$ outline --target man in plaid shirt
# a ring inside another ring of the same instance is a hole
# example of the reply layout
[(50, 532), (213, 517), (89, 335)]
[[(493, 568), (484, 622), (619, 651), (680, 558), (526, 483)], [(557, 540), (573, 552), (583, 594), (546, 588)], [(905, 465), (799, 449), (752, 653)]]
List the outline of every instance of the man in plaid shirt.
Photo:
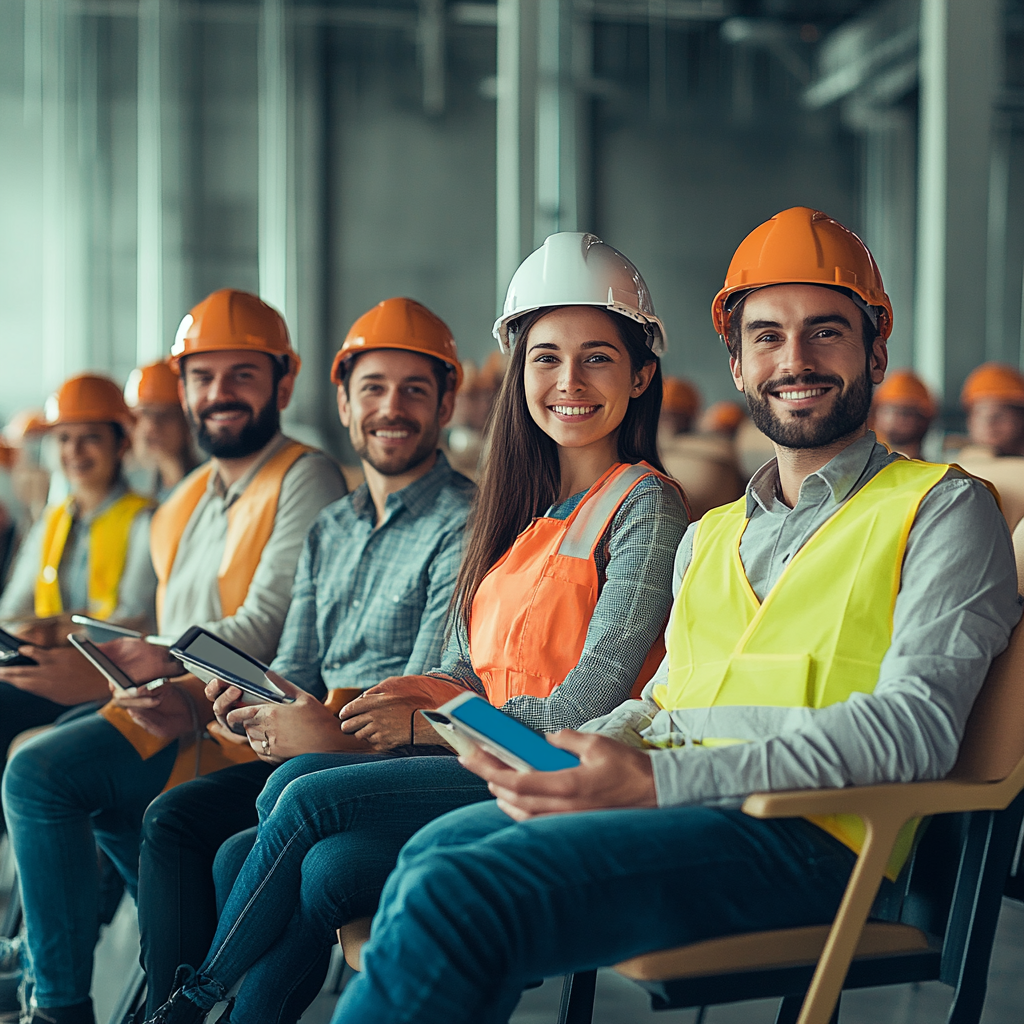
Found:
[(234, 738), (245, 757), (259, 757), (183, 784), (154, 800), (144, 817), (138, 902), (143, 964), (147, 973), (149, 1014), (169, 997), (176, 966), (203, 960), (215, 932), (217, 915), (212, 868), (219, 847), (232, 836), (247, 832), (224, 850), (241, 861), (250, 848), (257, 821), (256, 800), (276, 764), (300, 754), (315, 754), (310, 769), (383, 756), (341, 732), (337, 712), (345, 700), (391, 676), (423, 674), (439, 663), (447, 614), (458, 572), (466, 520), (476, 487), (451, 468), (437, 444), (440, 432), (450, 419), (461, 371), (449, 329), (425, 307), (408, 299), (388, 299), (356, 321), (335, 361), (331, 380), (338, 385), (339, 413), (362, 463), (366, 482), (351, 494), (324, 509), (311, 526), (296, 571), (292, 599), (272, 669), (274, 681), (293, 699), (290, 704), (241, 706), (239, 690), (214, 681), (206, 692), (215, 702), (220, 737)]

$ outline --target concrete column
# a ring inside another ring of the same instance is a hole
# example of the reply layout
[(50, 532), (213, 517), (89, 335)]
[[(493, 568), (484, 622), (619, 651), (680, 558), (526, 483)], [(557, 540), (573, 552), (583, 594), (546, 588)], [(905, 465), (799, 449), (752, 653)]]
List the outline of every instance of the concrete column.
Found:
[(262, 0), (259, 40), (259, 277), (261, 297), (287, 315), (288, 309), (289, 228), (289, 192), (288, 169), (289, 162), (288, 73), (284, 0)]
[(161, 68), (161, 0), (140, 0), (138, 14), (137, 159), (138, 163), (137, 220), (136, 363), (142, 364), (154, 361), (164, 355), (163, 318), (163, 227)]
[(943, 398), (948, 409), (953, 408), (966, 373), (984, 359), (987, 303), (986, 266), (992, 111), (999, 23), (999, 6), (995, 0), (921, 0), (918, 239), (915, 340), (915, 365), (924, 378)]

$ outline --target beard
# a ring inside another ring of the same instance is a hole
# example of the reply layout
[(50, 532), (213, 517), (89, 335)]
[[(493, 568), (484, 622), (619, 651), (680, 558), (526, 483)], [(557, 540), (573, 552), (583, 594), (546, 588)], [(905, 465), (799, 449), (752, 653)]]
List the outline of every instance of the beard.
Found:
[[(865, 368), (864, 373), (847, 385), (837, 376), (810, 373), (773, 379), (760, 386), (755, 392), (747, 389), (745, 396), (752, 420), (756, 427), (771, 440), (780, 446), (791, 449), (810, 449), (824, 447), (850, 434), (866, 422), (871, 403), (873, 385)], [(781, 420), (771, 407), (766, 393), (786, 387), (812, 388), (817, 386), (833, 386), (838, 390), (831, 409), (821, 420), (809, 419), (811, 410), (790, 413), (787, 421)]]
[[(189, 418), (195, 431), (197, 442), (204, 452), (212, 457), (224, 459), (234, 459), (246, 457), (260, 451), (280, 429), (280, 412), (277, 407), (276, 387), (274, 393), (263, 408), (256, 414), (248, 404), (237, 402), (216, 403), (205, 409), (198, 418), (189, 406)], [(248, 412), (250, 417), (236, 436), (211, 434), (206, 425), (207, 417), (215, 413), (231, 411)]]
[[(434, 430), (423, 433), (419, 424), (410, 420), (396, 419), (369, 422), (365, 425), (358, 440), (352, 436), (353, 446), (357, 455), (364, 460), (383, 476), (400, 476), (419, 466), (436, 451), (439, 434), (439, 430)], [(387, 458), (373, 455), (370, 450), (369, 439), (371, 431), (379, 429), (406, 429), (413, 435), (421, 434), (413, 452), (406, 456), (396, 454)]]

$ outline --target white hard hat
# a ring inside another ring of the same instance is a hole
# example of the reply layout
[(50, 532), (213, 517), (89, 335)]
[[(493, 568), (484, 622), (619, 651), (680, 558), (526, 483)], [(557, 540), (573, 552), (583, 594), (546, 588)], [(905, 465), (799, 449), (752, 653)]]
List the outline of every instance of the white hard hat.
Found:
[(649, 345), (656, 354), (661, 354), (666, 348), (666, 334), (661, 320), (656, 316), (649, 291), (640, 273), (628, 258), (590, 233), (561, 232), (548, 236), (542, 246), (526, 258), (516, 271), (509, 285), (501, 315), (495, 322), (492, 333), (503, 351), (510, 351), (508, 324), (525, 313), (546, 307), (573, 305), (591, 305), (607, 309), (649, 326)]

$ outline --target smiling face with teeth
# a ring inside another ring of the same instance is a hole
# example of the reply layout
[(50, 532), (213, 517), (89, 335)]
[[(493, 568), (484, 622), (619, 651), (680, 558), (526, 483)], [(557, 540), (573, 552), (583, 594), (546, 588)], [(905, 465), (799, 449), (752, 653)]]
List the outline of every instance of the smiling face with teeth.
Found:
[(853, 439), (865, 433), (873, 386), (882, 382), (887, 361), (886, 343), (882, 338), (866, 339), (863, 312), (850, 298), (832, 289), (814, 285), (788, 284), (762, 288), (749, 294), (742, 304), (741, 348), (729, 361), (737, 389), (745, 393), (755, 425), (778, 445), (791, 449), (824, 448), (846, 438)]
[(615, 315), (589, 306), (568, 306), (554, 309), (536, 322), (529, 331), (524, 372), (525, 395), (530, 416), (541, 430), (559, 445), (560, 449), (585, 450), (611, 465), (617, 459), (617, 434), (631, 399), (642, 394), (654, 373), (654, 362), (634, 373), (629, 355), (611, 317)]

